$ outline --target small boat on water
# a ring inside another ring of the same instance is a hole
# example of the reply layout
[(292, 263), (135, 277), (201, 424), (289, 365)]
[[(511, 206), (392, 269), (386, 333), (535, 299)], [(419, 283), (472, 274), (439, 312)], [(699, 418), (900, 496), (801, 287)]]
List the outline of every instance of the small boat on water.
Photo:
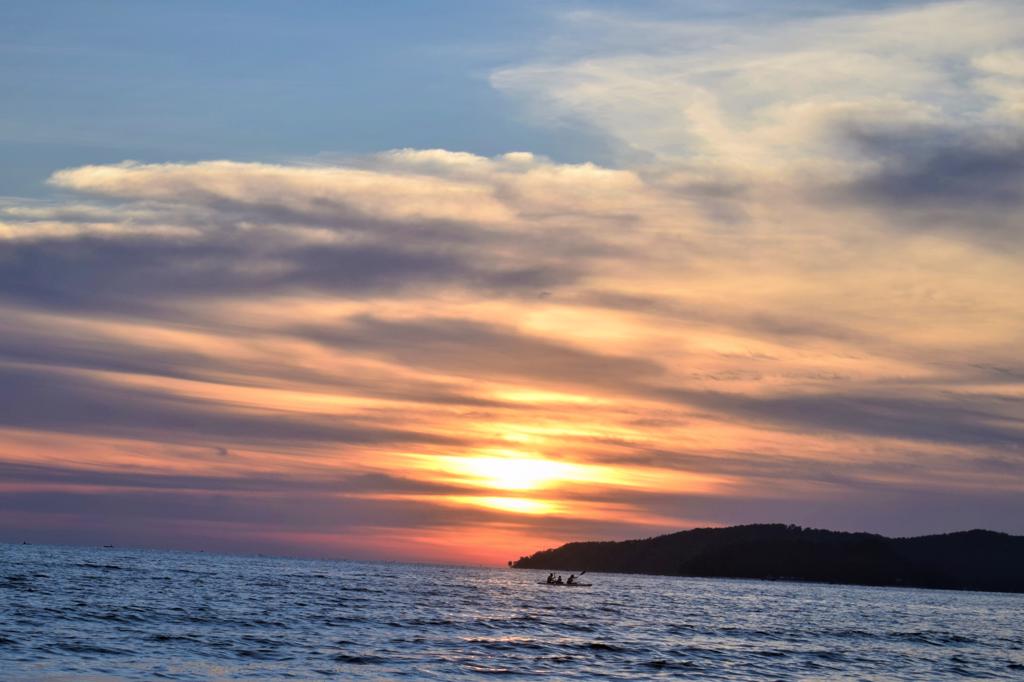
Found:
[(588, 572), (583, 571), (577, 575), (574, 573), (569, 576), (567, 580), (563, 581), (561, 575), (556, 576), (555, 572), (550, 572), (545, 581), (539, 581), (538, 584), (545, 585), (573, 587), (589, 587), (593, 584), (580, 582), (580, 578)]
[(538, 581), (537, 584), (542, 585), (554, 586), (571, 587), (589, 587), (593, 585), (589, 583), (582, 583), (578, 582), (570, 583), (562, 583), (554, 582)]

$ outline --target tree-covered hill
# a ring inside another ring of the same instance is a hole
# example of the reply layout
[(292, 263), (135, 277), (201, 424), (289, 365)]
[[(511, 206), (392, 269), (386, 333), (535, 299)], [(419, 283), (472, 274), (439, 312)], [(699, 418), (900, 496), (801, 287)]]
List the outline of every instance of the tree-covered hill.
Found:
[(908, 538), (889, 538), (874, 534), (828, 531), (781, 524), (762, 524), (719, 528), (702, 528), (645, 539), (616, 542), (574, 542), (510, 562), (513, 567), (573, 571), (637, 573), (686, 576), (781, 579), (872, 585), (1024, 592), (1024, 537), (982, 530)]

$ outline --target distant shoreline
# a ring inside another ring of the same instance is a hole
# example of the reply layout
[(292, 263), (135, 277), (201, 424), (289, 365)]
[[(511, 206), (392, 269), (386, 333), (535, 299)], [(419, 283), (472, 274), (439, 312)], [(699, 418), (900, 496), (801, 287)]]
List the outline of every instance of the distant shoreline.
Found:
[(574, 542), (508, 562), (512, 568), (690, 577), (724, 578), (880, 587), (895, 587), (1013, 593), (1024, 593), (1024, 537), (984, 530), (905, 538), (888, 538), (877, 534), (840, 532), (780, 524), (759, 524), (721, 528), (702, 528), (645, 539), (614, 542)]

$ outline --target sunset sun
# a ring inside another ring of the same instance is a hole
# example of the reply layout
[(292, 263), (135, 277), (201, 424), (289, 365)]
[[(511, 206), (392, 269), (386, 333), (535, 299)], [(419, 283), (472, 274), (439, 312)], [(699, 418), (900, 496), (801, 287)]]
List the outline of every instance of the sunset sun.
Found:
[(541, 457), (511, 453), (504, 455), (491, 455), (467, 458), (457, 466), (461, 472), (482, 486), (507, 491), (528, 491), (550, 487), (579, 474), (581, 467), (563, 462), (548, 460)]

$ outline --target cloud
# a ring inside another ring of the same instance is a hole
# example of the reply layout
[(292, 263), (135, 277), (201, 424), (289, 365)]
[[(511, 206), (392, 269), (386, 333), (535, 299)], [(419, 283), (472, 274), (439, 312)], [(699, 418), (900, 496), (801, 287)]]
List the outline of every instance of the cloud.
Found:
[(353, 168), (335, 167), (293, 167), (225, 161), (210, 161), (193, 164), (140, 164), (128, 162), (113, 166), (88, 166), (60, 171), (52, 176), (50, 182), (58, 187), (114, 197), (260, 208), (269, 207), (313, 219), (351, 216), (386, 221), (415, 221), (450, 220), (477, 223), (502, 223), (512, 219), (510, 213), (493, 195), (492, 188), (482, 184), (449, 181), (428, 175), (396, 175)]
[(895, 391), (873, 394), (839, 393), (782, 394), (762, 396), (708, 392), (697, 393), (684, 390), (666, 392), (678, 396), (683, 402), (721, 411), (734, 417), (769, 421), (803, 431), (835, 431), (874, 436), (958, 444), (971, 444), (1018, 448), (1024, 447), (1024, 417), (996, 401), (964, 396), (923, 397), (894, 395)]
[(6, 264), (0, 274), (3, 298), (20, 303), (74, 309), (100, 308), (134, 314), (169, 300), (201, 296), (260, 297), (275, 293), (322, 292), (354, 296), (398, 291), (407, 286), (460, 282), (492, 289), (541, 288), (555, 284), (563, 276), (540, 268), (481, 271), (455, 256), (370, 245), (327, 244), (318, 246), (279, 244), (277, 249), (250, 240), (216, 238), (181, 242), (140, 238), (104, 239), (88, 236), (75, 239), (0, 244), (0, 259)]
[[(381, 399), (431, 404), (472, 406), (482, 408), (507, 406), (505, 402), (476, 396), (449, 382), (395, 375), (384, 371), (358, 371), (350, 365), (335, 363), (330, 367), (307, 366), (300, 358), (283, 358), (275, 344), (276, 334), (231, 324), (229, 332), (249, 334), (245, 340), (224, 341), (209, 333), (165, 332), (157, 323), (119, 324), (110, 326), (92, 321), (69, 320), (59, 313), (52, 315), (28, 314), (11, 310), (0, 321), (0, 355), (6, 363), (43, 368), (96, 371), (109, 375), (156, 377), (241, 387), (267, 385), (298, 388), (327, 393), (340, 391), (370, 399)], [(148, 337), (146, 344), (139, 341), (139, 335)]]
[(474, 489), (449, 484), (398, 477), (382, 473), (363, 473), (339, 472), (318, 468), (307, 472), (229, 475), (168, 473), (164, 472), (130, 472), (6, 462), (0, 462), (0, 468), (7, 483), (57, 487), (68, 484), (101, 488), (136, 490), (140, 489), (235, 493), (303, 493), (307, 494), (354, 493), (362, 494), (379, 493), (427, 494), (434, 495), (471, 493)]
[[(49, 201), (0, 201), (0, 465), (19, 525), (81, 519), (81, 531), (96, 534), (113, 518), (126, 538), (148, 494), (183, 503), (180, 517), (160, 528), (167, 543), (180, 532), (257, 547), (357, 546), (370, 556), (388, 533), (411, 555), (475, 530), (533, 539), (648, 534), (679, 524), (829, 518), (841, 527), (886, 530), (885, 514), (910, 514), (914, 505), (951, 523), (952, 500), (979, 505), (975, 524), (1007, 529), (1015, 506), (996, 477), (1018, 480), (1024, 420), (1018, 351), (1024, 342), (1021, 139), (1022, 11), (1018, 2), (876, 3), (748, 11), (739, 5), (657, 17), (593, 10), (566, 14), (543, 56), (493, 73), (494, 85), (550, 123), (585, 126), (609, 162), (566, 164), (523, 150), (488, 157), (440, 149), (398, 149), (361, 157), (319, 157), (316, 163), (119, 163), (57, 170)], [(551, 506), (549, 515), (492, 510), (473, 496), (511, 494), (517, 469), (539, 459), (574, 467), (586, 484), (556, 476), (514, 494)], [(477, 480), (459, 466), (475, 460), (508, 464)], [(984, 486), (999, 487), (998, 501), (979, 502)], [(923, 516), (889, 529), (927, 526)]]
[(533, 102), (547, 115), (579, 117), (634, 149), (704, 177), (730, 176), (763, 182), (796, 177), (803, 183), (849, 176), (871, 168), (871, 160), (843, 153), (839, 138), (848, 124), (977, 126), (1020, 125), (1004, 114), (1011, 102), (1020, 102), (1020, 86), (990, 80), (1019, 78), (1020, 25), (1024, 15), (1019, 3), (983, 0), (972, 2), (942, 2), (796, 18), (783, 12), (730, 16), (727, 21), (652, 21), (634, 16), (592, 12), (573, 15), (565, 27), (565, 45), (588, 44), (588, 55), (580, 55), (570, 47), (539, 62), (501, 69), (491, 77), (495, 87)]
[(861, 532), (875, 532), (893, 536), (910, 536), (967, 530), (990, 525), (993, 518), (1007, 518), (1011, 532), (1020, 534), (1024, 529), (1016, 520), (1018, 490), (924, 490), (889, 485), (875, 487), (853, 493), (831, 489), (803, 493), (799, 496), (774, 496), (746, 490), (737, 495), (681, 495), (620, 492), (615, 498), (672, 517), (692, 520), (690, 526), (731, 525), (777, 520), (810, 527)]
[(610, 291), (582, 291), (577, 300), (579, 304), (620, 310), (662, 318), (677, 319), (704, 325), (721, 325), (748, 331), (756, 336), (801, 337), (817, 337), (836, 340), (866, 342), (854, 329), (844, 328), (840, 322), (808, 317), (796, 312), (775, 313), (764, 311), (746, 311), (682, 300), (678, 297), (666, 297), (654, 295), (626, 294)]
[(460, 152), (403, 149), (346, 161), (341, 165), (281, 165), (212, 161), (184, 164), (143, 164), (128, 162), (117, 165), (87, 166), (55, 172), (49, 182), (56, 187), (108, 197), (206, 208), (229, 214), (332, 227), (341, 230), (374, 231), (402, 226), (404, 232), (431, 234), (436, 225), (468, 225), (477, 230), (538, 228), (546, 217), (587, 215), (595, 219), (620, 218), (641, 200), (647, 188), (633, 171), (604, 168), (591, 164), (558, 164), (526, 152), (514, 152), (491, 158)]
[(457, 319), (418, 318), (410, 320), (387, 320), (364, 315), (346, 320), (333, 327), (305, 328), (295, 330), (300, 334), (348, 352), (382, 356), (407, 366), (450, 374), (474, 377), (497, 377), (543, 384), (580, 384), (592, 387), (616, 387), (643, 377), (659, 376), (663, 370), (651, 360), (600, 354), (521, 332), (510, 326)]
[(289, 413), (270, 409), (249, 409), (160, 391), (135, 388), (71, 373), (25, 368), (0, 367), (0, 425), (21, 429), (96, 435), (113, 435), (157, 439), (164, 442), (276, 444), (331, 443), (343, 444), (456, 443), (455, 439), (397, 428), (384, 428), (342, 420), (335, 415)]
[(878, 169), (861, 177), (844, 188), (849, 201), (882, 207), (900, 217), (920, 213), (920, 220), (915, 221), (919, 228), (934, 226), (937, 220), (944, 220), (953, 227), (975, 230), (996, 230), (1020, 234), (1020, 216), (1024, 207), (1024, 131), (1001, 135), (981, 135), (943, 128), (926, 127), (908, 130), (861, 129), (849, 132), (851, 141), (868, 156), (879, 161)]

